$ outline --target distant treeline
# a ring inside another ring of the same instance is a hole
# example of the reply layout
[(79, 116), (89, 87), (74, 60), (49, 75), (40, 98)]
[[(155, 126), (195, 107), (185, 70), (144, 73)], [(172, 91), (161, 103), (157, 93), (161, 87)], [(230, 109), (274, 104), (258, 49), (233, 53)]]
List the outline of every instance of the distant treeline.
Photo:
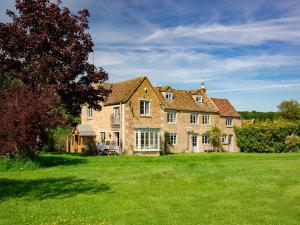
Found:
[(252, 119), (265, 121), (266, 120), (275, 120), (278, 116), (278, 112), (265, 112), (249, 111), (240, 111), (239, 113), (241, 117), (241, 119)]

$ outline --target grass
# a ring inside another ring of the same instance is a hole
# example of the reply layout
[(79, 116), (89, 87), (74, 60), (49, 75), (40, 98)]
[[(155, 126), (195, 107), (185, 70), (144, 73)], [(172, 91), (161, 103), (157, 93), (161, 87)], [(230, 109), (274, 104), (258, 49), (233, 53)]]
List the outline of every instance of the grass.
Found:
[(114, 157), (88, 157), (72, 155), (43, 154), (39, 161), (40, 168), (11, 169), (0, 171), (0, 224), (8, 225), (13, 224), (114, 224), (139, 225), (154, 224), (191, 225), (196, 224), (215, 225), (278, 224), (288, 225), (299, 224), (300, 218), (300, 154), (231, 154), (214, 153), (210, 154), (191, 154), (169, 155), (155, 158), (147, 157), (122, 156)]
[(0, 158), (0, 172), (3, 171), (9, 171), (28, 170), (35, 170), (39, 168), (40, 167), (39, 163), (31, 160), (18, 157), (13, 158), (3, 157), (4, 158)]

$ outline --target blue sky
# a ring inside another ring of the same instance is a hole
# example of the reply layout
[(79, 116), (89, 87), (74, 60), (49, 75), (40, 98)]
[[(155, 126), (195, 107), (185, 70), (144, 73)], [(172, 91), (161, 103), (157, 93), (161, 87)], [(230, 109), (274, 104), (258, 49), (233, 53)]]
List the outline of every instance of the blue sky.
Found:
[[(154, 85), (170, 85), (175, 88), (184, 89), (198, 89), (203, 81), (206, 85), (208, 94), (212, 97), (222, 97), (230, 99), (235, 107), (240, 110), (275, 111), (278, 104), (284, 99), (295, 99), (300, 101), (300, 0), (254, 0), (250, 1), (234, 0), (224, 0), (220, 1), (212, 0), (184, 0), (180, 1), (170, 0), (148, 1), (134, 0), (62, 0), (65, 5), (75, 12), (80, 9), (87, 8), (91, 12), (90, 23), (90, 31), (95, 43), (95, 64), (104, 68), (110, 75), (110, 81), (122, 80), (146, 74)], [(6, 20), (3, 11), (7, 8), (13, 8), (14, 0), (1, 0), (1, 21)]]

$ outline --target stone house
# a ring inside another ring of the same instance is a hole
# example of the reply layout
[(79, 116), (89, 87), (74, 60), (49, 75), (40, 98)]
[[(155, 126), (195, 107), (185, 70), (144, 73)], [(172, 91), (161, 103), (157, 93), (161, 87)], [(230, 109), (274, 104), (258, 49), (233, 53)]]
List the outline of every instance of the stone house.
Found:
[(174, 89), (169, 86), (154, 87), (146, 76), (132, 79), (112, 84), (107, 83), (103, 85), (112, 91), (103, 104), (102, 111), (96, 111), (86, 106), (82, 106), (81, 122), (86, 131), (88, 129), (94, 134), (93, 139), (99, 142), (115, 141), (119, 147), (120, 152), (128, 154), (136, 154), (159, 155), (161, 151), (166, 151), (175, 153), (184, 152), (203, 152), (211, 149), (206, 132), (215, 124), (223, 131), (222, 141), (223, 149), (230, 152), (235, 152), (239, 150), (236, 144), (233, 126), (241, 126), (240, 116), (227, 99), (213, 98), (209, 97), (204, 86), (196, 90), (180, 90)]

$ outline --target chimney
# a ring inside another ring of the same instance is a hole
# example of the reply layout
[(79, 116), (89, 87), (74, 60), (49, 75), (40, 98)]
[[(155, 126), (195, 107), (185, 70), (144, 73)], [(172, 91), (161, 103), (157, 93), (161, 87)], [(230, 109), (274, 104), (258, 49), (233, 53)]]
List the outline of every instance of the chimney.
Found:
[(201, 86), (200, 90), (204, 93), (206, 92), (206, 89), (204, 83), (202, 83)]

